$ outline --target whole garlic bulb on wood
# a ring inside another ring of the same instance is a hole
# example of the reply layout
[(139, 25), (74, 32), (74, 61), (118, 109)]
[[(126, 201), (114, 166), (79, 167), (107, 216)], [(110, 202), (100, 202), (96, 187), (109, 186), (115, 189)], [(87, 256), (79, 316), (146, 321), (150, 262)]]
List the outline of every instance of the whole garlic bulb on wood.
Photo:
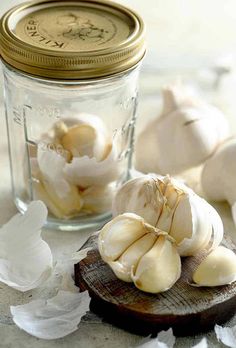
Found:
[(219, 245), (223, 237), (223, 225), (220, 217), (213, 207), (182, 183), (168, 176), (165, 177), (153, 174), (143, 176), (133, 179), (124, 184), (118, 191), (113, 201), (113, 215), (116, 216), (123, 213), (128, 212), (134, 213), (144, 218), (146, 222), (161, 230), (166, 232), (176, 240), (178, 251), (181, 256), (188, 256), (196, 254), (199, 250), (212, 248), (213, 249)]
[(193, 275), (193, 279), (195, 283), (200, 286), (206, 286), (210, 287), (223, 285), (230, 284), (236, 280), (236, 257), (235, 253), (231, 250), (223, 246), (219, 246), (219, 247), (212, 251), (200, 264), (195, 271)]
[(104, 226), (100, 232), (98, 244), (100, 253), (102, 258), (112, 269), (118, 278), (127, 282), (134, 282), (137, 288), (145, 292), (156, 293), (162, 292), (168, 290), (179, 279), (181, 272), (181, 264), (180, 257), (177, 251), (174, 240), (165, 233), (148, 224), (140, 217), (134, 214), (127, 213), (118, 216)]
[(180, 84), (163, 90), (163, 107), (162, 114), (157, 118), (147, 125), (138, 138), (136, 148), (136, 168), (145, 173), (149, 172), (176, 174), (195, 166), (202, 164), (207, 158), (213, 154), (219, 144), (229, 136), (228, 124), (222, 112), (216, 108), (188, 95), (187, 91)]

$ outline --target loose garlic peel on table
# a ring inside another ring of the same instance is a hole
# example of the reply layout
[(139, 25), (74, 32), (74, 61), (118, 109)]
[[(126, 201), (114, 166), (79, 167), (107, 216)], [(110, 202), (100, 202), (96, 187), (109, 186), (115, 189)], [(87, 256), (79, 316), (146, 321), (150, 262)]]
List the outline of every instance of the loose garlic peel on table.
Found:
[[(171, 86), (162, 90), (163, 108), (160, 116), (149, 122), (137, 138), (136, 151), (136, 168), (145, 173), (151, 172), (165, 174), (179, 174), (186, 170), (204, 163), (208, 157), (212, 155), (216, 149), (229, 135), (229, 129), (227, 121), (222, 112), (213, 106), (207, 104), (195, 96), (191, 95), (188, 90), (180, 84)], [(145, 147), (146, 151), (142, 151)]]
[(180, 257), (177, 251), (174, 240), (167, 233), (155, 228), (149, 224), (142, 218), (135, 214), (127, 213), (118, 216), (104, 226), (99, 235), (99, 240), (98, 244), (100, 253), (104, 261), (108, 264), (119, 279), (128, 282), (133, 282), (137, 288), (145, 292), (156, 293), (162, 292), (168, 290), (179, 279), (181, 272), (181, 264)]
[(97, 116), (85, 114), (80, 114), (73, 118), (59, 121), (46, 133), (42, 135), (42, 140), (48, 143), (59, 145), (62, 151), (59, 152), (38, 147), (36, 156), (31, 157), (31, 168), (33, 179), (33, 186), (35, 194), (35, 198), (43, 200), (52, 214), (57, 217), (63, 219), (68, 219), (80, 214), (86, 214), (103, 213), (109, 211), (114, 193), (114, 186), (111, 182), (116, 181), (121, 172), (120, 163), (118, 163), (118, 151), (116, 142), (112, 141), (104, 124)]
[(113, 216), (129, 212), (134, 213), (142, 217), (145, 221), (153, 226), (166, 232), (176, 240), (178, 252), (182, 256), (188, 256), (195, 255), (199, 250), (215, 248), (219, 245), (223, 237), (223, 225), (221, 219), (215, 209), (186, 186), (182, 183), (168, 176), (162, 176), (153, 174), (149, 174), (131, 180), (123, 185), (118, 191), (113, 201)]

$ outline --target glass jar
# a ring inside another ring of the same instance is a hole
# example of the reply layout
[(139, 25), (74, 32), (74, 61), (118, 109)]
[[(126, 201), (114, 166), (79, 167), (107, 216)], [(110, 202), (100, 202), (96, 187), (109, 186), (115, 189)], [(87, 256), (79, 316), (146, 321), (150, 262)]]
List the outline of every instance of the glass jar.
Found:
[(0, 45), (4, 79), (6, 112), (12, 180), (14, 200), (19, 210), (24, 213), (30, 201), (40, 199), (47, 205), (49, 211), (48, 226), (64, 230), (76, 230), (93, 226), (98, 228), (110, 217), (112, 198), (117, 188), (129, 178), (132, 165), (132, 159), (137, 102), (137, 84), (140, 65), (145, 51), (143, 22), (137, 14), (120, 5), (104, 1), (66, 1), (51, 0), (35, 3), (28, 3), (14, 8), (4, 15), (0, 24)]

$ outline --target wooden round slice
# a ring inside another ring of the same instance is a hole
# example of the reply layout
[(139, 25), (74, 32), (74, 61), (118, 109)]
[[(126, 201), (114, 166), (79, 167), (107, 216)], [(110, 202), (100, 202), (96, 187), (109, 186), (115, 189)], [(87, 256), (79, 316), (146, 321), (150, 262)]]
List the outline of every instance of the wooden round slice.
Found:
[(75, 283), (82, 291), (88, 290), (91, 297), (91, 310), (101, 316), (107, 321), (131, 332), (142, 335), (155, 334), (159, 331), (171, 327), (173, 328), (175, 335), (191, 335), (210, 330), (216, 324), (222, 324), (231, 318), (234, 314), (236, 310), (236, 282), (230, 285), (211, 288), (202, 288), (190, 286), (192, 274), (197, 265), (201, 262), (203, 255), (199, 255), (196, 257), (190, 257), (182, 259), (182, 273), (181, 277), (171, 289), (165, 292), (156, 295), (145, 293), (137, 289), (133, 284), (124, 282), (118, 279), (108, 265), (103, 262), (98, 251), (97, 242), (97, 236), (92, 236), (85, 244), (83, 248), (91, 247), (92, 249), (84, 260), (75, 266)]

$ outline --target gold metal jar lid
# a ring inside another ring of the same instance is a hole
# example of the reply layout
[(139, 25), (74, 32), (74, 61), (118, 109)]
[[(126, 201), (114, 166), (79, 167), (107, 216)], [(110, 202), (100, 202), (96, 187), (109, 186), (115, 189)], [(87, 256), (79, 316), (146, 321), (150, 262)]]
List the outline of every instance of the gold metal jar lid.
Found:
[(135, 12), (114, 2), (103, 0), (80, 0), (76, 1), (46, 0), (42, 1), (32, 2), (22, 4), (13, 8), (2, 17), (0, 23), (0, 54), (6, 62), (15, 68), (30, 74), (57, 79), (85, 79), (106, 76), (127, 70), (135, 65), (141, 60), (145, 53), (144, 26), (142, 19)]

